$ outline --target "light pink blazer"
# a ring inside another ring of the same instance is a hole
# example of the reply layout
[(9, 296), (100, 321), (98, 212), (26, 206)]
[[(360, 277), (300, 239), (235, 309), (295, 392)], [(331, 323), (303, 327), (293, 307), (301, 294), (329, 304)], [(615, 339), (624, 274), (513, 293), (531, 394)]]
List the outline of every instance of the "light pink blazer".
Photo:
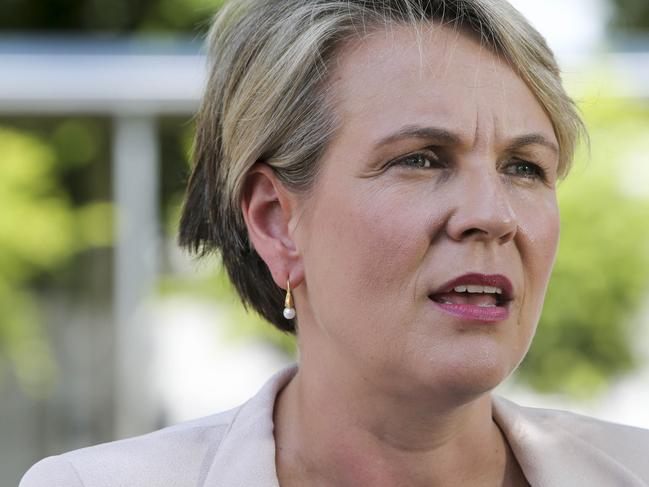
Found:
[[(170, 427), (142, 436), (86, 448), (47, 458), (34, 465), (23, 477), (19, 487), (279, 487), (276, 474), (272, 414), (276, 395), (295, 373), (297, 367), (291, 366), (274, 375), (254, 397), (237, 408), (218, 414)], [(567, 412), (522, 407), (505, 399), (493, 396), (494, 418), (504, 433), (529, 482), (534, 487), (649, 487), (649, 431), (605, 422)]]

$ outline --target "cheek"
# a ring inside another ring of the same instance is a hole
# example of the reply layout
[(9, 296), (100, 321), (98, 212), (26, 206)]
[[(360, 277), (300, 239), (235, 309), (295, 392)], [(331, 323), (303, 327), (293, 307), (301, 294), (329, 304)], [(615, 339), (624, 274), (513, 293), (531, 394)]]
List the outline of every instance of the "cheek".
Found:
[(538, 206), (540, 211), (534, 219), (528, 225), (528, 233), (531, 237), (531, 245), (533, 246), (534, 258), (538, 272), (545, 276), (545, 280), (549, 278), (556, 255), (559, 240), (560, 226), (560, 219), (556, 199), (553, 198)]
[[(405, 309), (411, 309), (414, 292), (411, 285), (430, 246), (429, 232), (426, 227), (425, 218), (421, 211), (414, 211), (403, 192), (388, 190), (361, 189), (357, 186), (354, 191), (340, 190), (320, 197), (322, 203), (317, 205), (312, 221), (314, 226), (310, 244), (317, 247), (305, 253), (318, 261), (311, 262), (314, 272), (309, 277), (309, 287), (314, 293), (316, 312), (324, 316), (329, 323), (349, 323), (352, 318), (357, 325), (353, 328), (366, 332), (383, 324), (404, 318)], [(333, 309), (325, 309), (328, 303), (336, 303)], [(387, 334), (385, 328), (380, 335)]]
[[(414, 216), (403, 211), (401, 203), (385, 190), (379, 194), (372, 192), (361, 193), (357, 191), (349, 200), (333, 199), (337, 204), (328, 209), (330, 225), (333, 231), (327, 236), (326, 228), (322, 228), (323, 239), (328, 239), (334, 254), (339, 258), (339, 267), (346, 269), (350, 278), (350, 285), (355, 288), (354, 294), (365, 299), (374, 299), (367, 290), (371, 289), (373, 294), (384, 292), (394, 292), (394, 287), (399, 285), (400, 278), (414, 265), (418, 255), (426, 251), (424, 247), (418, 250), (417, 221)], [(339, 216), (331, 215), (334, 210)]]
[(536, 200), (535, 204), (526, 206), (519, 220), (522, 239), (520, 246), (522, 263), (525, 276), (526, 299), (534, 303), (535, 312), (539, 313), (544, 299), (545, 293), (555, 259), (558, 246), (560, 229), (560, 219), (555, 194), (543, 200)]

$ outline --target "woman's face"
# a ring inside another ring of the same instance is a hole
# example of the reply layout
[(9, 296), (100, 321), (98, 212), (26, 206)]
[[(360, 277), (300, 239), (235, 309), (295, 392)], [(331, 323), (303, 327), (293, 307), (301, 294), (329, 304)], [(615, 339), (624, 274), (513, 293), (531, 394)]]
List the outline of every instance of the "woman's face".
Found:
[[(401, 27), (376, 33), (342, 48), (330, 82), (341, 127), (321, 161), (323, 166), (315, 190), (305, 202), (293, 233), (304, 262), (305, 282), (297, 289), (300, 347), (303, 357), (324, 360), (329, 371), (341, 366), (378, 385), (412, 391), (480, 393), (493, 388), (512, 372), (526, 353), (539, 318), (559, 238), (559, 217), (555, 191), (558, 157), (552, 123), (523, 81), (499, 58), (469, 38), (445, 28), (421, 29), (419, 41), (413, 28)], [(502, 288), (503, 294), (462, 292), (444, 285), (460, 277), (456, 284), (485, 285)], [(492, 277), (475, 281), (460, 276), (476, 273)]]

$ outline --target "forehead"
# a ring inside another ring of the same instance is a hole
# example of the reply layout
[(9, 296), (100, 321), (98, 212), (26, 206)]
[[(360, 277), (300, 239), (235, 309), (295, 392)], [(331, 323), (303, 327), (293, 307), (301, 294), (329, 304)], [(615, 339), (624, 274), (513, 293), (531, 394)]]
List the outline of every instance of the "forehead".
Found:
[(336, 109), (342, 125), (347, 129), (357, 126), (368, 132), (379, 134), (391, 131), (398, 125), (433, 125), (442, 126), (472, 138), (483, 130), (485, 136), (500, 134), (506, 138), (514, 128), (516, 133), (530, 131), (544, 133), (551, 141), (555, 137), (549, 118), (528, 87), (505, 60), (464, 33), (434, 24), (423, 24), (419, 26), (397, 26), (376, 30), (364, 37), (348, 42), (340, 48), (331, 77)]

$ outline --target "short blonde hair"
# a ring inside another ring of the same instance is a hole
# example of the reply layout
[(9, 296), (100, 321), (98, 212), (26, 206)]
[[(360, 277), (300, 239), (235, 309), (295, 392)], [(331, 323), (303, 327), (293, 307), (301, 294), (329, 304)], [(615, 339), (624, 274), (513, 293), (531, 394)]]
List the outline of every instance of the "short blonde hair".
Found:
[(559, 174), (563, 179), (568, 173), (578, 140), (586, 131), (575, 105), (563, 88), (557, 62), (542, 36), (506, 0), (231, 0), (216, 16), (208, 36), (209, 80), (198, 116), (193, 156), (194, 166), (189, 182), (180, 225), (179, 244), (201, 255), (219, 250), (226, 269), (245, 306), (249, 305), (281, 330), (295, 332), (295, 324), (282, 316), (284, 293), (275, 283), (265, 263), (251, 246), (241, 209), (241, 193), (246, 174), (255, 162), (264, 162), (272, 168), (280, 180), (292, 191), (307, 193), (317, 179), (319, 160), (336, 129), (336, 121), (327, 91), (331, 61), (343, 42), (388, 25), (420, 25), (433, 21), (457, 29), (476, 38), (491, 51), (506, 59), (534, 94), (552, 122), (560, 149)]

